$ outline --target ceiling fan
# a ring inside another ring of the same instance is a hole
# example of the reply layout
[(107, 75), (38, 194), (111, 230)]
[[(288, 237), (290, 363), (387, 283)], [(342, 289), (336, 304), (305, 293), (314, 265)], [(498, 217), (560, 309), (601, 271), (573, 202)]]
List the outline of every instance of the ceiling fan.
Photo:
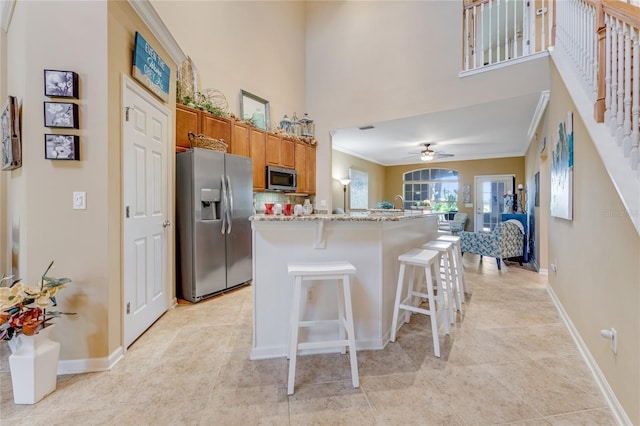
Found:
[(420, 156), (420, 160), (426, 162), (439, 158), (453, 157), (455, 154), (448, 154), (434, 151), (429, 147), (433, 144), (428, 143), (424, 143), (424, 149), (419, 152)]

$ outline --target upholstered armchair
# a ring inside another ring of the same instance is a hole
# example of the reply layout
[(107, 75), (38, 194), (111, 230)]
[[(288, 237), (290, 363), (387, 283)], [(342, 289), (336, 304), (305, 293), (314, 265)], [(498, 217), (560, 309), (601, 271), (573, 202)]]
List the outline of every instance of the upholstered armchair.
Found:
[[(499, 222), (492, 232), (460, 232), (460, 247), (463, 255), (465, 252), (479, 254), (482, 261), (482, 256), (494, 257), (496, 259), (498, 270), (501, 270), (501, 259), (515, 257), (523, 257), (523, 249), (524, 235), (521, 229), (517, 224), (508, 221), (506, 222)], [(522, 261), (520, 258), (520, 263), (522, 266)]]
[(468, 220), (468, 215), (465, 213), (455, 213), (453, 220), (450, 221), (450, 231), (453, 233), (457, 233), (463, 231), (465, 227)]

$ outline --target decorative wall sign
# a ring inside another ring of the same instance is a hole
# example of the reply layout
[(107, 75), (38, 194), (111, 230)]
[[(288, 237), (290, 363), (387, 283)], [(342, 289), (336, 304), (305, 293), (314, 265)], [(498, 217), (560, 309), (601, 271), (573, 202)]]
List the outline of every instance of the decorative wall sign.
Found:
[(555, 217), (572, 220), (573, 153), (573, 139), (572, 112), (567, 113), (567, 121), (559, 123), (558, 136), (558, 140), (553, 148), (551, 168), (551, 215)]
[(44, 102), (44, 110), (45, 126), (52, 128), (72, 128), (79, 129), (78, 120), (78, 105), (73, 103), (57, 102)]
[(136, 32), (133, 56), (133, 67), (132, 76), (150, 90), (163, 101), (167, 102), (169, 97), (170, 68), (160, 56), (148, 43), (139, 32)]
[(0, 116), (2, 137), (2, 162), (1, 164), (2, 170), (11, 170), (21, 167), (22, 161), (19, 114), (17, 100), (14, 96), (10, 96), (4, 105)]
[(45, 158), (53, 160), (79, 160), (79, 136), (75, 135), (67, 135), (45, 134)]
[(48, 70), (44, 70), (44, 78), (45, 96), (51, 97), (78, 98), (78, 76), (75, 72), (69, 71)]

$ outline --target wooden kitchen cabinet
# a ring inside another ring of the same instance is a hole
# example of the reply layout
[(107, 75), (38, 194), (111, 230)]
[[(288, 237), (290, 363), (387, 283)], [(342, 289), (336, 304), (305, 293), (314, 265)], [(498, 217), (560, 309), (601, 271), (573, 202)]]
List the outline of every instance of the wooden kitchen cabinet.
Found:
[(231, 139), (230, 150), (227, 151), (233, 154), (242, 156), (250, 157), (249, 138), (249, 127), (246, 123), (234, 121), (232, 123)]
[(316, 147), (300, 142), (295, 142), (295, 166), (298, 176), (298, 193), (315, 194), (316, 190)]
[(250, 152), (250, 156), (252, 160), (253, 170), (253, 191), (265, 191), (266, 187), (266, 147), (267, 133), (259, 129), (251, 127), (249, 130)]
[(176, 151), (179, 152), (185, 151), (191, 147), (188, 135), (188, 132), (199, 133), (199, 119), (201, 111), (178, 104), (176, 107)]
[(307, 180), (306, 157), (306, 144), (299, 142), (295, 142), (295, 168), (297, 172), (298, 187), (297, 192), (300, 193), (307, 193)]
[(217, 139), (222, 139), (229, 145), (231, 138), (231, 120), (213, 115), (206, 112), (179, 104), (176, 104), (176, 152), (185, 151), (191, 147), (188, 135), (189, 131), (195, 134), (202, 134)]
[(307, 193), (312, 194), (316, 194), (316, 150), (315, 146), (307, 145), (305, 147), (305, 156), (306, 176), (307, 180), (306, 185)]
[(265, 159), (267, 165), (280, 166), (282, 165), (281, 158), (281, 137), (277, 135), (270, 133), (266, 135), (266, 155)]
[(295, 168), (295, 141), (283, 137), (281, 138), (280, 153), (280, 160), (283, 167), (292, 169)]

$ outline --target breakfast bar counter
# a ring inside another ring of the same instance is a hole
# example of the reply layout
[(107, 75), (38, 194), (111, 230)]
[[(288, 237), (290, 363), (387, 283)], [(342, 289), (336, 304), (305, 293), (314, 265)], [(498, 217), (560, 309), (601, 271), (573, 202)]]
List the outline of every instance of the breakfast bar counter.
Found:
[[(293, 278), (287, 274), (287, 263), (350, 261), (358, 272), (352, 278), (351, 287), (357, 349), (382, 349), (389, 340), (398, 270), (398, 256), (413, 248), (419, 247), (428, 240), (437, 238), (437, 215), (412, 212), (396, 212), (384, 214), (364, 212), (344, 215), (309, 215), (303, 216), (255, 215), (250, 218), (252, 225), (254, 303), (252, 360), (287, 356), (288, 332)], [(321, 286), (315, 285), (309, 290), (305, 287), (305, 300), (303, 314), (306, 319), (334, 318), (337, 314), (336, 285)], [(300, 336), (301, 341), (325, 340), (337, 335), (337, 329), (302, 329)]]

